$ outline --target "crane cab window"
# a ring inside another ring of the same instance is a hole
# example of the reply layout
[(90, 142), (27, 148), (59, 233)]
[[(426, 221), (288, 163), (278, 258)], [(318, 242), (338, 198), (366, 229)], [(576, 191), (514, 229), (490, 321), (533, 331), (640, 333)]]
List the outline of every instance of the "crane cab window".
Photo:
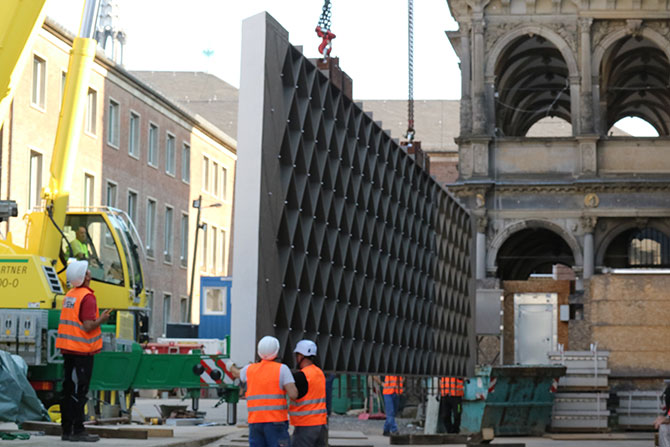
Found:
[(61, 254), (62, 260), (65, 264), (68, 258), (74, 258), (80, 260), (88, 260), (91, 273), (92, 280), (118, 285), (124, 284), (123, 270), (118, 249), (115, 243), (110, 229), (104, 219), (97, 215), (71, 215), (66, 217), (66, 223), (63, 229), (67, 242), (63, 239)]

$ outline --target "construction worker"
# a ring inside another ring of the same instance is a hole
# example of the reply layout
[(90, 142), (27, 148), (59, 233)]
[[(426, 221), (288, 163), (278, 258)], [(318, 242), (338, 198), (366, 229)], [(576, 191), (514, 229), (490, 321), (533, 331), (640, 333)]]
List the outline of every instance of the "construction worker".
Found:
[(383, 435), (386, 436), (400, 434), (395, 420), (395, 416), (399, 406), (399, 399), (404, 390), (404, 379), (400, 376), (396, 376), (386, 375), (383, 382), (376, 376), (374, 380), (380, 385), (382, 385), (382, 392), (384, 400), (385, 414), (386, 417), (383, 429)]
[(77, 230), (75, 239), (71, 242), (72, 252), (72, 256), (78, 260), (86, 260), (90, 257), (89, 252), (87, 241), (87, 231), (85, 226), (79, 226)]
[(439, 382), (440, 396), (440, 417), (445, 426), (447, 433), (459, 433), (460, 429), (461, 411), (463, 392), (463, 380), (455, 377), (442, 377)]
[(327, 447), (327, 417), (326, 394), (326, 379), (322, 370), (314, 364), (317, 348), (316, 344), (309, 340), (300, 340), (294, 350), (296, 365), (305, 376), (307, 384), (307, 390), (305, 395), (295, 400), (291, 400), (289, 409), (290, 423), (295, 427), (292, 438), (292, 447)]
[(248, 365), (240, 370), (233, 366), (231, 373), (247, 384), (246, 398), (247, 402), (250, 447), (290, 447), (290, 440), (288, 429), (288, 407), (286, 398), (295, 399), (299, 396), (293, 376), (289, 368), (284, 364), (274, 361), (279, 353), (280, 343), (275, 337), (265, 336), (258, 343), (257, 350), (260, 362)]
[(94, 355), (100, 351), (103, 345), (100, 325), (107, 321), (110, 315), (110, 310), (106, 310), (100, 315), (94, 293), (89, 287), (91, 276), (87, 261), (73, 261), (67, 267), (66, 274), (67, 280), (73, 287), (64, 298), (55, 346), (61, 350), (64, 360), (63, 396), (61, 406), (62, 440), (77, 442), (94, 442), (99, 440), (98, 436), (87, 433), (84, 429), (84, 412), (93, 366)]

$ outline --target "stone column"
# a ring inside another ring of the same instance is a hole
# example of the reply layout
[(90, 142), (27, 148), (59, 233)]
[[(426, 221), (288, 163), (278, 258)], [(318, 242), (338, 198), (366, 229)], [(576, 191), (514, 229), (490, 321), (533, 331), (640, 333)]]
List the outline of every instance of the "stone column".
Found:
[(489, 220), (485, 217), (478, 217), (476, 223), (477, 230), (476, 237), (476, 279), (486, 279), (486, 228)]
[(594, 265), (595, 261), (594, 256), (594, 232), (597, 221), (597, 217), (584, 217), (582, 220), (582, 226), (584, 230), (583, 255), (583, 278), (588, 279), (592, 277), (594, 272)]
[(461, 23), (460, 28), (461, 34), (461, 60), (460, 65), (462, 76), (462, 95), (460, 103), (460, 137), (472, 134), (472, 118), (471, 79), (471, 38), (470, 40), (471, 27), (469, 23)]
[(592, 18), (583, 17), (579, 19), (579, 26), (581, 34), (580, 44), (581, 80), (580, 105), (581, 126), (580, 133), (585, 134), (589, 134), (594, 133), (593, 108), (593, 100), (591, 58), (591, 26), (593, 22)]
[(472, 68), (473, 122), (473, 133), (476, 135), (483, 135), (486, 131), (486, 120), (484, 79), (485, 61), (485, 42), (484, 38), (485, 22), (483, 13), (475, 14), (475, 18), (472, 23), (473, 35), (473, 53)]

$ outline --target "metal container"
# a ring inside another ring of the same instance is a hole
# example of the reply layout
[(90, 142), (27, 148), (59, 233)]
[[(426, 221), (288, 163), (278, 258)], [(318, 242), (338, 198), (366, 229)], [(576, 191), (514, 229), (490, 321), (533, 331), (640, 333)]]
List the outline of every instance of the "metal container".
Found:
[(624, 428), (646, 428), (650, 427), (657, 416), (663, 413), (664, 402), (662, 400), (663, 391), (621, 391), (617, 393), (619, 400), (619, 407), (615, 410), (618, 417), (618, 425)]
[(603, 411), (607, 410), (608, 393), (562, 393), (558, 392), (555, 396), (554, 404), (553, 408), (554, 412), (585, 411)]
[(559, 378), (565, 374), (567, 367), (555, 365), (519, 366), (514, 365), (476, 367), (475, 377), (466, 380), (464, 386), (463, 410), (461, 424), (461, 433), (478, 433), (484, 428), (493, 428), (496, 435), (542, 435), (550, 420), (556, 386)]

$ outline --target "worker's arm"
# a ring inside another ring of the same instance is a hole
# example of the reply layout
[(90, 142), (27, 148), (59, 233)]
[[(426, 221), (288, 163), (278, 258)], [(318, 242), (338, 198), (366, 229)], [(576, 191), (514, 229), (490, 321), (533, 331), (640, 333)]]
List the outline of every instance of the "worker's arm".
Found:
[(381, 386), (383, 386), (383, 383), (380, 377), (381, 376), (373, 376), (373, 381), (377, 384)]
[(110, 316), (111, 310), (107, 308), (96, 320), (86, 320), (82, 322), (83, 324), (84, 331), (89, 332), (97, 328), (108, 320)]
[(296, 383), (288, 383), (284, 385), (284, 389), (287, 393), (290, 399), (295, 401), (298, 397), (299, 393), (295, 384)]

